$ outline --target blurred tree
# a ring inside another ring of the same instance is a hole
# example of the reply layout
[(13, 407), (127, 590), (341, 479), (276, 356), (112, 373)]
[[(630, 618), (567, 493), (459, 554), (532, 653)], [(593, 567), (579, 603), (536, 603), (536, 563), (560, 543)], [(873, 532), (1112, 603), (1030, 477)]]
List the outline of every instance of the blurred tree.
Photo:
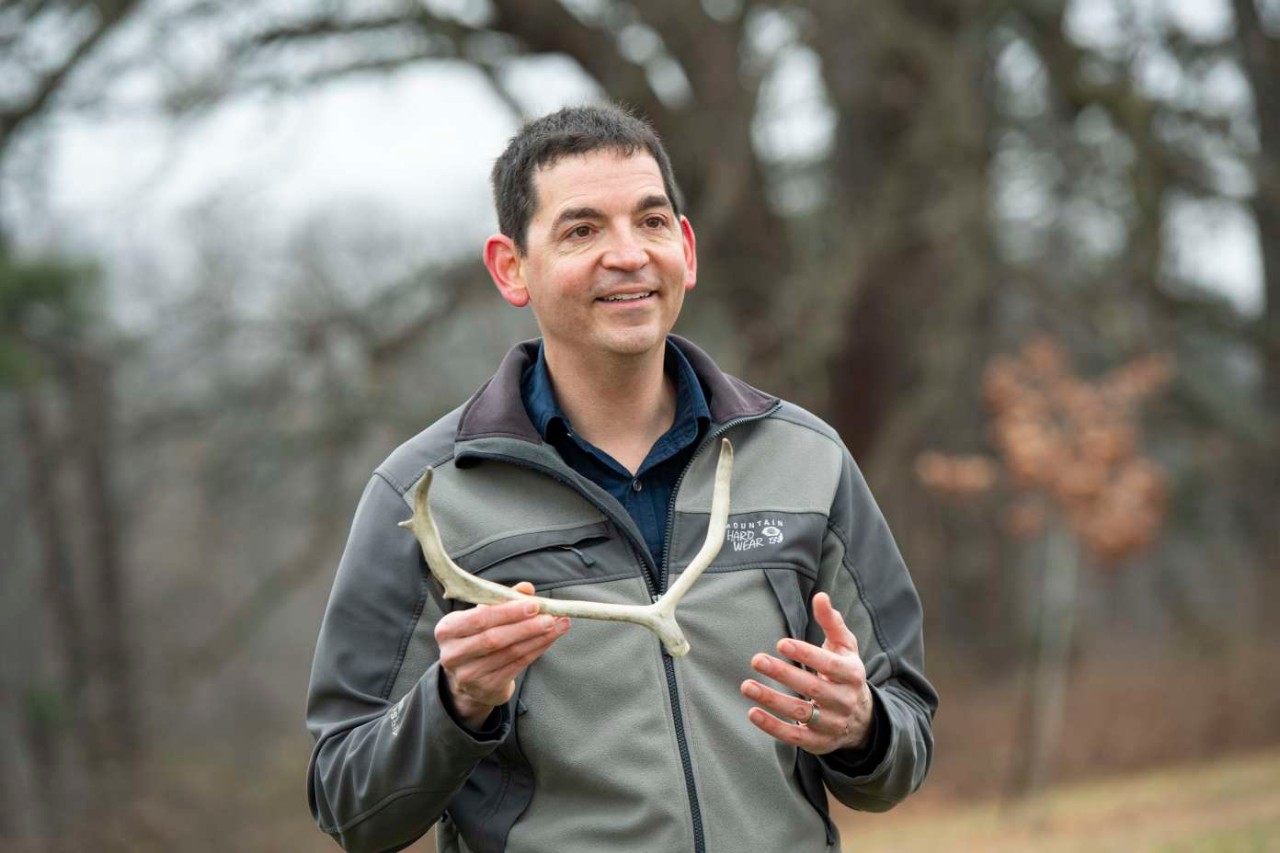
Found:
[[(100, 775), (129, 769), (138, 752), (136, 686), (126, 627), (124, 570), (120, 560), (118, 502), (111, 484), (113, 457), (110, 367), (89, 343), (88, 330), (92, 323), (95, 270), (59, 261), (20, 262), (0, 254), (0, 387), (16, 390), (20, 404), (26, 471), (27, 501), (42, 553), (45, 597), (60, 660), (51, 661), (57, 693), (41, 688), (42, 708), (60, 701), (66, 713), (41, 713), (32, 719), (34, 765), (38, 773), (55, 774), (58, 764), (49, 758), (62, 736), (69, 733), (77, 749), (75, 760), (96, 783)], [(60, 785), (51, 775), (46, 787)], [(69, 724), (58, 730), (61, 718)]]
[[(136, 0), (52, 0), (48, 2), (28, 2), (24, 0), (7, 0), (0, 4), (0, 75), (8, 81), (0, 92), (0, 162), (23, 130), (35, 125), (57, 106), (75, 74), (93, 59), (104, 43), (127, 21), (140, 5)], [(102, 87), (107, 81), (99, 79), (95, 85)]]
[[(81, 759), (91, 768), (101, 765), (100, 731), (88, 710), (92, 647), (85, 630), (84, 609), (79, 601), (67, 526), (55, 491), (57, 464), (56, 441), (45, 411), (46, 402), (37, 390), (45, 365), (35, 336), (65, 333), (67, 325), (77, 325), (81, 317), (84, 271), (52, 263), (33, 265), (16, 264), (0, 253), (0, 388), (18, 388), (26, 479), (27, 506), (41, 547), (44, 599), (54, 640), (55, 659), (42, 661), (38, 678), (58, 685), (55, 690), (33, 684), (15, 685), (28, 699), (22, 726), (41, 802), (48, 796), (63, 793), (56, 744), (67, 731), (54, 732), (58, 719), (66, 717)], [(38, 808), (39, 803), (18, 802), (6, 810), (37, 812), (46, 830), (57, 830), (57, 811)], [(48, 671), (50, 664), (56, 673), (52, 680)]]
[(1038, 594), (1027, 624), (1032, 627), (1021, 734), (1014, 750), (1015, 764), (1010, 790), (1019, 797), (1043, 792), (1050, 783), (1066, 722), (1067, 691), (1081, 564), (1113, 569), (1156, 544), (1165, 520), (1165, 475), (1159, 466), (1141, 454), (1138, 408), (1172, 378), (1171, 359), (1153, 354), (1133, 361), (1092, 383), (1075, 375), (1067, 352), (1052, 338), (1039, 338), (1026, 344), (1017, 357), (999, 356), (987, 364), (983, 387), (991, 418), (991, 434), (1002, 464), (981, 456), (954, 457), (933, 451), (922, 454), (916, 464), (917, 477), (928, 489), (953, 498), (970, 499), (993, 488), (1001, 471), (1020, 498), (1005, 509), (1006, 529), (1015, 538), (1041, 538)]
[[(1255, 184), (1251, 205), (1259, 229), (1265, 290), (1262, 331), (1267, 392), (1273, 415), (1280, 416), (1280, 82), (1280, 12), (1265, 0), (1232, 0), (1235, 23), (1235, 40), (1252, 93), (1256, 124), (1257, 150), (1251, 161)], [(1269, 17), (1264, 21), (1264, 5)]]

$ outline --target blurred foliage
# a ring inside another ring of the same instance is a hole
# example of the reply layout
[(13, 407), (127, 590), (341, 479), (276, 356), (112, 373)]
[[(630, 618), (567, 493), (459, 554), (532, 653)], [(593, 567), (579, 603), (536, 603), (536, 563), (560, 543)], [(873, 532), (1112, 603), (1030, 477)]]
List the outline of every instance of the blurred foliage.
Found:
[(46, 684), (30, 687), (25, 696), (26, 719), (29, 723), (47, 731), (55, 731), (67, 723), (69, 719), (67, 712), (65, 698), (60, 690), (55, 686)]
[(95, 312), (99, 270), (91, 265), (50, 258), (35, 260), (23, 260), (0, 251), (0, 386), (27, 383), (39, 378), (47, 367), (41, 355), (41, 347), (47, 343), (78, 338)]

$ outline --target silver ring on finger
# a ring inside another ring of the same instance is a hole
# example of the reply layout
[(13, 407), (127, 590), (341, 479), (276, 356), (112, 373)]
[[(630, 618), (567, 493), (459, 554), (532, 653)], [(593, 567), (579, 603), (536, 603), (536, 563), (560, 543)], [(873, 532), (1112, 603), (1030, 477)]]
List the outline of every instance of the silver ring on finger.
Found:
[(796, 724), (803, 727), (811, 727), (817, 724), (820, 718), (820, 710), (813, 700), (809, 701), (810, 712), (809, 717), (803, 721), (796, 720)]

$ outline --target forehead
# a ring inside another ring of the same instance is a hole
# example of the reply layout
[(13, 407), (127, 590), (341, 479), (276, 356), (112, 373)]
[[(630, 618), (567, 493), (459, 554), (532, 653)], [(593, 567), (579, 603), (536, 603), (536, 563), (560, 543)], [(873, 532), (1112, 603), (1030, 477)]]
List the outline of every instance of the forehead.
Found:
[(569, 205), (602, 206), (612, 199), (624, 204), (634, 196), (659, 194), (666, 196), (662, 175), (657, 163), (647, 151), (642, 150), (629, 155), (605, 149), (581, 154), (568, 155), (538, 169), (533, 176), (536, 201), (535, 218), (555, 217), (559, 210)]

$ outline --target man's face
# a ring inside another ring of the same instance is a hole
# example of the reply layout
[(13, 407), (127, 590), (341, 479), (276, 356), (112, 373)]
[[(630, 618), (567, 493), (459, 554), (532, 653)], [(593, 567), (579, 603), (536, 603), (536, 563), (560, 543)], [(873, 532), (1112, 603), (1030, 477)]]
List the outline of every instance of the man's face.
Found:
[(534, 174), (537, 208), (526, 232), (526, 255), (518, 256), (506, 237), (491, 238), (485, 259), (505, 299), (518, 306), (531, 305), (549, 350), (582, 357), (597, 355), (640, 355), (662, 346), (681, 309), (684, 293), (696, 283), (695, 239), (688, 221), (674, 214), (656, 161), (645, 152), (627, 156), (605, 150), (564, 158)]

